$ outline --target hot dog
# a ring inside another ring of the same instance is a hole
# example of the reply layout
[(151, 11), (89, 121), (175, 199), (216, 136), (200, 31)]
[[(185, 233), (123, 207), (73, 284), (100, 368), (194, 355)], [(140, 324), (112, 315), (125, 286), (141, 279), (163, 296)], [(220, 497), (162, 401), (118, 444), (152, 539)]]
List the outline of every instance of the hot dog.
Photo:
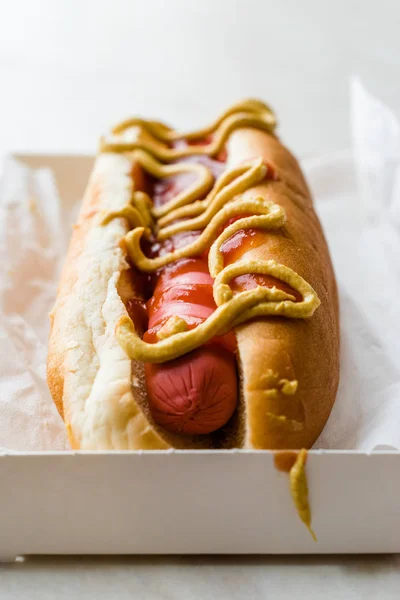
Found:
[(305, 182), (296, 160), (276, 137), (274, 115), (267, 105), (250, 99), (232, 107), (207, 128), (181, 134), (159, 122), (133, 118), (117, 126), (101, 146), (73, 235), (52, 317), (47, 377), (53, 398), (65, 420), (72, 447), (90, 449), (244, 448), (274, 449), (309, 448), (320, 434), (332, 407), (338, 384), (338, 311), (336, 285), (328, 249)]

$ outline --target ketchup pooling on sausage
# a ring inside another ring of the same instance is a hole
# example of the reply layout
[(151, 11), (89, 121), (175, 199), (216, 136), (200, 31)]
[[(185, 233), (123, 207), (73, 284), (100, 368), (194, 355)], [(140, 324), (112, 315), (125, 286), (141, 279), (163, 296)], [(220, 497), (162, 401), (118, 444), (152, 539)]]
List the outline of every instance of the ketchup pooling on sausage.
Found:
[[(145, 369), (149, 407), (155, 422), (174, 433), (195, 435), (210, 433), (225, 425), (235, 411), (238, 394), (238, 385), (235, 335), (233, 331), (223, 336), (215, 337), (202, 347), (177, 359), (160, 364), (145, 363)], [(179, 260), (160, 270), (154, 281), (153, 295), (147, 303), (148, 328), (143, 337), (147, 343), (157, 343), (159, 332), (172, 316), (184, 320), (186, 329), (192, 329), (204, 322), (217, 308), (213, 296), (213, 280), (209, 273), (206, 253), (199, 257)], [(241, 230), (227, 240), (221, 249), (226, 265), (240, 258), (244, 251), (265, 243), (264, 231), (250, 230)], [(185, 174), (154, 181), (152, 195), (154, 206), (159, 206), (169, 201), (193, 182), (192, 176)], [(231, 283), (232, 291), (240, 291), (261, 285), (269, 287), (273, 286), (298, 296), (287, 284), (270, 276), (248, 274), (236, 278)], [(200, 235), (201, 231), (190, 231), (177, 234), (163, 242), (151, 244), (150, 252), (152, 256), (161, 255), (188, 244)], [(206, 156), (194, 156), (186, 160), (205, 164), (216, 179), (225, 169), (226, 152), (222, 151), (215, 161)], [(201, 143), (209, 143), (209, 138)], [(179, 145), (188, 143), (180, 141)]]

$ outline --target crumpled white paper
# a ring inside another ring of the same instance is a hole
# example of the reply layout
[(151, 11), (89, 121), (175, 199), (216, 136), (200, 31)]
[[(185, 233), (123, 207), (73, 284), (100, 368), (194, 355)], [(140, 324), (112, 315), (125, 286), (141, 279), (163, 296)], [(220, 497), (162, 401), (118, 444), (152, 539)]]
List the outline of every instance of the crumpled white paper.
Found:
[(49, 324), (48, 314), (53, 304), (62, 257), (65, 253), (70, 232), (62, 226), (60, 202), (54, 179), (49, 170), (33, 170), (8, 157), (0, 167), (0, 398), (0, 449), (27, 451), (32, 450), (62, 450), (68, 448), (64, 426), (52, 401), (46, 382), (46, 361)]
[[(302, 165), (313, 192), (329, 243), (339, 284), (341, 307), (341, 380), (338, 396), (329, 420), (315, 447), (329, 449), (349, 449), (400, 448), (400, 323), (398, 306), (400, 295), (400, 126), (392, 112), (366, 92), (358, 80), (354, 79), (351, 87), (353, 151), (305, 160)], [(33, 170), (8, 157), (0, 166), (0, 360), (0, 449), (27, 451), (67, 449), (68, 445), (63, 424), (52, 402), (45, 380), (48, 327), (48, 313), (53, 303), (59, 275), (71, 231), (65, 216), (51, 172), (47, 169)]]
[(310, 181), (330, 247), (339, 284), (341, 307), (341, 378), (338, 396), (328, 422), (315, 447), (334, 449), (356, 449), (365, 450), (389, 448), (400, 449), (400, 324), (398, 302), (400, 295), (400, 127), (395, 115), (385, 106), (366, 92), (357, 78), (353, 78), (351, 90), (351, 115), (353, 146), (353, 156), (339, 155), (320, 160), (306, 161), (304, 166)]

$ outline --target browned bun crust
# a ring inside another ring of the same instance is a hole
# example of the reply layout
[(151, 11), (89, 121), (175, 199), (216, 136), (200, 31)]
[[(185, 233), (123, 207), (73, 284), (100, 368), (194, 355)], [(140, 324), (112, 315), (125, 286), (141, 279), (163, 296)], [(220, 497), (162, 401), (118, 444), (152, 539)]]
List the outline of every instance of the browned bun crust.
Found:
[[(229, 424), (211, 436), (192, 437), (172, 435), (156, 425), (149, 412), (142, 364), (128, 359), (116, 340), (115, 327), (120, 317), (127, 314), (120, 287), (121, 276), (128, 267), (119, 243), (128, 230), (124, 219), (115, 219), (104, 228), (101, 224), (105, 211), (118, 210), (128, 203), (132, 192), (132, 162), (129, 155), (103, 154), (98, 157), (73, 234), (52, 317), (48, 361), (48, 382), (53, 399), (65, 421), (72, 447), (86, 449), (149, 449), (231, 447), (268, 448), (272, 449), (310, 447), (321, 432), (333, 404), (338, 383), (338, 314), (336, 285), (326, 243), (305, 182), (295, 159), (274, 137), (253, 129), (244, 129), (233, 132), (228, 143), (228, 165), (232, 166), (248, 158), (260, 155), (276, 169), (279, 181), (269, 181), (249, 191), (245, 195), (260, 193), (286, 209), (287, 225), (280, 231), (266, 233), (264, 245), (245, 254), (246, 258), (274, 259), (298, 272), (317, 292), (322, 304), (310, 320), (267, 318), (237, 328), (241, 377), (241, 406)], [(280, 379), (298, 380), (298, 389), (294, 395), (284, 395), (281, 390)]]
[[(265, 233), (265, 244), (242, 254), (245, 259), (272, 259), (291, 268), (313, 286), (322, 302), (311, 319), (266, 318), (242, 325), (236, 330), (239, 349), (243, 405), (242, 426), (243, 446), (250, 448), (277, 449), (311, 447), (321, 432), (329, 415), (335, 399), (339, 377), (339, 342), (337, 289), (328, 248), (305, 181), (297, 162), (287, 149), (274, 137), (253, 129), (242, 129), (233, 133), (228, 144), (228, 165), (232, 165), (259, 155), (274, 168), (277, 174), (277, 181), (269, 181), (246, 192), (245, 196), (260, 194), (285, 208), (286, 224), (281, 230)], [(296, 394), (284, 395), (278, 382), (283, 379), (298, 381)]]

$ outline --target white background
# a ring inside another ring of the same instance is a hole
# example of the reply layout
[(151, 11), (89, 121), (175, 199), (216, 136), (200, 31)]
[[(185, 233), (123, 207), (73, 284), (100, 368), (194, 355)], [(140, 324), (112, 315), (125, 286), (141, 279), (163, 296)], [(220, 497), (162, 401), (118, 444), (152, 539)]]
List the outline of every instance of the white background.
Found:
[[(94, 152), (99, 134), (118, 119), (134, 113), (160, 117), (178, 126), (194, 126), (210, 119), (227, 104), (244, 96), (257, 95), (274, 105), (278, 115), (282, 137), (299, 155), (322, 153), (349, 146), (348, 111), (348, 80), (351, 73), (359, 73), (369, 89), (398, 111), (400, 104), (400, 3), (395, 0), (300, 0), (113, 0), (108, 2), (77, 0), (0, 0), (0, 150)], [(397, 598), (400, 584), (396, 575), (400, 562), (392, 557), (311, 558), (264, 558), (70, 559), (33, 559), (0, 569), (0, 593), (2, 598), (133, 598), (238, 598), (341, 598)]]
[(93, 151), (100, 133), (121, 118), (136, 113), (161, 117), (176, 126), (193, 126), (211, 118), (229, 103), (248, 95), (260, 96), (275, 107), (281, 124), (281, 134), (294, 151), (302, 155), (346, 147), (348, 143), (348, 81), (350, 73), (359, 72), (369, 89), (394, 108), (400, 105), (400, 44), (399, 40), (400, 18), (399, 2), (395, 0), (93, 0), (0, 0), (0, 149)]

